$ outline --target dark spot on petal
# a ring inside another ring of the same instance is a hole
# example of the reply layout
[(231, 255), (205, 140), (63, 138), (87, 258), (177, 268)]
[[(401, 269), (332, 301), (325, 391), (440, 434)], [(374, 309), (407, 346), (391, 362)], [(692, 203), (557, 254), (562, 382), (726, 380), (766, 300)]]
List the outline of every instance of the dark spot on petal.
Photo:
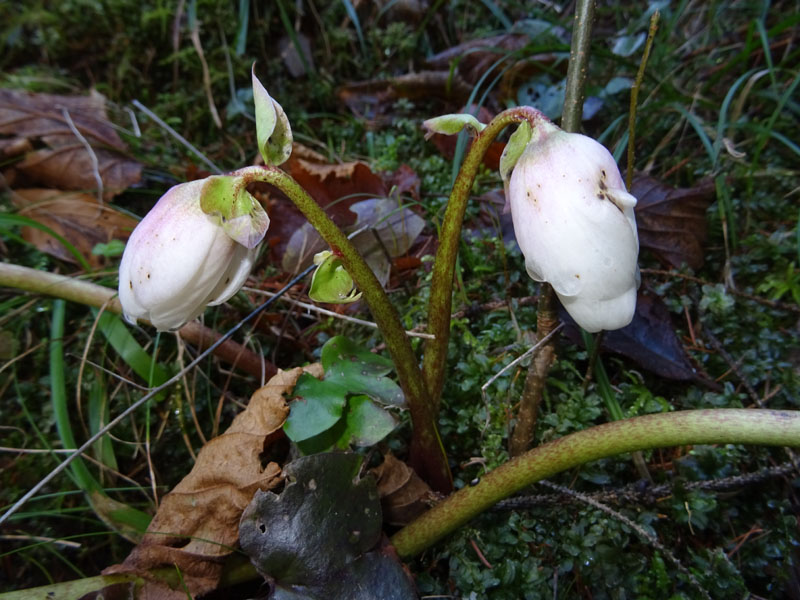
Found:
[(227, 217), (223, 216), (221, 218), (222, 223), (226, 223), (226, 218)]
[(229, 277), (227, 277), (225, 283), (226, 284), (228, 284), (231, 280), (231, 278)]
[(601, 170), (602, 176), (603, 177), (605, 178), (606, 176), (606, 172), (605, 170)]
[(604, 181), (602, 179), (599, 184), (600, 189), (604, 191), (608, 188), (607, 187)]
[(129, 281), (129, 287), (132, 291), (133, 288), (133, 284), (132, 281)]
[(602, 192), (598, 192), (597, 197), (599, 200), (603, 200), (607, 198), (605, 196)]
[(148, 280), (151, 278), (151, 274), (149, 273), (148, 272), (146, 276)]

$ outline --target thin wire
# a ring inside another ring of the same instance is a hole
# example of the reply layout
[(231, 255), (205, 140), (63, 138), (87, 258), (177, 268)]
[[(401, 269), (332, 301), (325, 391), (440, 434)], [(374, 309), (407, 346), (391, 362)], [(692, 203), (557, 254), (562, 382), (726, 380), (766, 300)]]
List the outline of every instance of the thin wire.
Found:
[(154, 388), (108, 423), (70, 455), (17, 501), (0, 517), (0, 524), (5, 522), (47, 484), (55, 477), (63, 471), (77, 458), (87, 450), (104, 435), (138, 408), (157, 394), (171, 385), (179, 381), (185, 373), (198, 364), (229, 338), (245, 324), (264, 310), (312, 271), (317, 266), (312, 264), (302, 272), (296, 276), (271, 298), (266, 301), (241, 320), (179, 372), (160, 386)]

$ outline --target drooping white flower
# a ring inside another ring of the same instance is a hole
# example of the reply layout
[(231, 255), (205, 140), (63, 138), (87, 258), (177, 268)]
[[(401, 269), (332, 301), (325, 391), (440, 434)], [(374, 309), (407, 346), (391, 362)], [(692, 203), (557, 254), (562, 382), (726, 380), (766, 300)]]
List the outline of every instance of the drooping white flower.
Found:
[(630, 323), (634, 314), (638, 281), (638, 239), (634, 213), (636, 198), (627, 192), (616, 163), (606, 148), (589, 137), (565, 132), (543, 118), (533, 129), (530, 140), (513, 168), (508, 186), (508, 194), (517, 241), (525, 258), (527, 272), (535, 280), (549, 282), (566, 309), (579, 325), (589, 332), (618, 329)]
[(174, 330), (200, 315), (207, 305), (221, 304), (234, 295), (244, 283), (253, 265), (258, 244), (263, 238), (269, 219), (261, 208), (260, 236), (251, 236), (252, 248), (235, 241), (223, 228), (224, 218), (217, 214), (206, 214), (201, 207), (201, 196), (210, 178), (177, 185), (168, 190), (133, 231), (125, 248), (119, 270), (119, 296), (125, 317), (130, 322), (135, 323), (136, 319), (148, 319), (158, 330)]

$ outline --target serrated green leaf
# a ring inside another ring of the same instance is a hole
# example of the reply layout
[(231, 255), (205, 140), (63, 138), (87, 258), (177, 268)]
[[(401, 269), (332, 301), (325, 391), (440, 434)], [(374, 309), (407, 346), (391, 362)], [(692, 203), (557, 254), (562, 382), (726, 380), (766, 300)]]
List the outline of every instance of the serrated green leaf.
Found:
[(346, 390), (340, 386), (326, 381), (321, 381), (310, 375), (304, 373), (298, 380), (293, 392), (296, 399), (290, 403), (290, 413), (283, 427), (286, 434), (292, 441), (299, 442), (313, 437), (333, 427), (342, 416), (346, 400)]
[(393, 364), (389, 359), (373, 353), (343, 336), (336, 336), (327, 341), (322, 350), (321, 361), (325, 374), (325, 381), (337, 384), (354, 394), (365, 394), (384, 405), (405, 406), (405, 398), (401, 388), (392, 380), (384, 376), (393, 369)]
[(355, 446), (370, 446), (376, 444), (393, 431), (397, 424), (396, 419), (388, 412), (373, 402), (368, 396), (361, 395), (350, 398), (345, 420), (346, 426), (344, 433), (341, 437), (339, 447), (347, 447), (351, 444)]

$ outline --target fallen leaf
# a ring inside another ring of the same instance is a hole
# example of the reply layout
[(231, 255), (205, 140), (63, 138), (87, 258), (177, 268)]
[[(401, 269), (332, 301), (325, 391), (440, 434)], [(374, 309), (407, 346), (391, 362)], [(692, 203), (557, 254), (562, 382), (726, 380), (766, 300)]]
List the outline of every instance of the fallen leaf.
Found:
[(715, 188), (712, 181), (705, 179), (692, 188), (675, 188), (645, 174), (637, 174), (634, 178), (631, 192), (638, 200), (635, 210), (640, 247), (652, 251), (658, 259), (669, 266), (678, 268), (684, 263), (694, 270), (700, 268), (704, 262), (703, 245), (707, 237), (706, 211), (715, 198)]
[[(91, 266), (96, 268), (102, 264), (103, 257), (91, 254), (93, 249), (99, 243), (107, 243), (113, 239), (126, 240), (138, 221), (109, 206), (99, 204), (94, 196), (79, 192), (68, 192), (50, 189), (17, 189), (12, 194), (12, 201), (20, 214), (41, 223), (60, 235), (76, 247), (87, 260)], [(68, 262), (77, 263), (76, 259), (61, 243), (45, 232), (33, 227), (22, 227), (23, 238), (40, 250)]]
[(411, 522), (430, 507), (435, 497), (434, 493), (428, 485), (418, 476), (414, 470), (405, 463), (399, 460), (391, 454), (386, 454), (383, 463), (371, 471), (378, 478), (377, 487), (381, 502), (385, 522), (390, 524), (403, 526)]
[(362, 457), (351, 453), (325, 453), (299, 458), (285, 467), (287, 483), (280, 496), (268, 491), (257, 493), (242, 515), (240, 527), (241, 547), (250, 557), (257, 570), (274, 585), (273, 599), (344, 600), (398, 600), (417, 597), (412, 583), (404, 571), (397, 557), (379, 550), (382, 523), (380, 506), (374, 478), (359, 476)]
[[(243, 511), (258, 490), (269, 490), (282, 482), (281, 468), (275, 461), (262, 466), (261, 457), (265, 449), (265, 441), (282, 427), (289, 410), (283, 395), (291, 392), (297, 380), (304, 371), (318, 375), (322, 373), (320, 364), (309, 367), (280, 371), (264, 386), (254, 393), (246, 410), (237, 416), (226, 432), (208, 442), (201, 450), (191, 471), (163, 500), (141, 543), (135, 547), (123, 563), (106, 569), (105, 574), (132, 572), (148, 578), (148, 571), (162, 567), (181, 569), (184, 584), (192, 594), (199, 595), (215, 589), (222, 571), (222, 560), (237, 547), (239, 521)], [(170, 590), (153, 579), (148, 579), (149, 588), (138, 597), (157, 598), (186, 598), (184, 591)]]
[[(704, 381), (691, 364), (675, 331), (668, 308), (658, 296), (639, 289), (636, 308), (632, 322), (627, 326), (617, 330), (604, 332), (601, 349), (625, 356), (644, 369), (665, 378), (680, 381)], [(561, 306), (558, 317), (567, 325), (566, 333), (575, 343), (582, 344), (581, 337), (576, 324)]]
[(94, 90), (89, 96), (66, 96), (34, 93), (0, 89), (0, 133), (37, 142), (47, 147), (27, 153), (24, 160), (13, 167), (34, 182), (52, 187), (75, 190), (92, 190), (97, 188), (92, 158), (84, 144), (72, 130), (64, 113), (65, 109), (76, 128), (91, 147), (98, 164), (97, 170), (102, 178), (105, 198), (109, 197), (139, 181), (142, 165), (125, 155), (125, 146), (107, 117), (105, 98)]
[(392, 118), (389, 113), (397, 99), (406, 98), (413, 100), (438, 98), (452, 105), (464, 105), (474, 89), (459, 76), (452, 73), (448, 68), (442, 70), (422, 71), (385, 79), (377, 79), (350, 83), (338, 89), (337, 94), (340, 100), (359, 118), (371, 121), (373, 126), (378, 123), (389, 124)]

